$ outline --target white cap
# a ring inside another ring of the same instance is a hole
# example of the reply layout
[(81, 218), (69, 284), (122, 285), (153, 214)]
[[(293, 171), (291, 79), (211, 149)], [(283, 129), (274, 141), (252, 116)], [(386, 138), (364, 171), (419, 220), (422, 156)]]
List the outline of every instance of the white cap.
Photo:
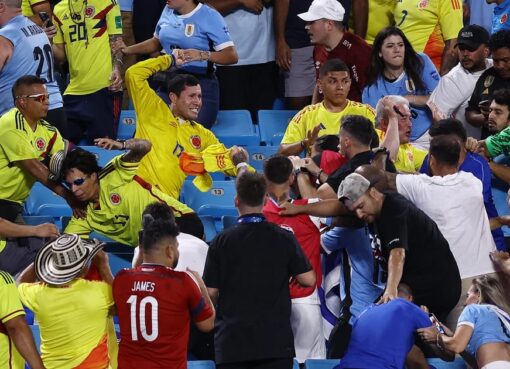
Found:
[(311, 5), (307, 12), (299, 14), (297, 16), (307, 22), (312, 22), (321, 19), (326, 19), (336, 21), (343, 21), (345, 10), (338, 0), (314, 0)]

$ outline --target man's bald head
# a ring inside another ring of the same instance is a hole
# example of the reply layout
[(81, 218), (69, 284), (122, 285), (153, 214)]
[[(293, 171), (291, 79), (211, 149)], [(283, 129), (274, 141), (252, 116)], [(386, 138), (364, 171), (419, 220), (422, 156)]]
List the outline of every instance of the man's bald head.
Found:
[(387, 190), (389, 187), (387, 182), (386, 173), (372, 165), (363, 165), (358, 167), (354, 172), (361, 175), (369, 181), (377, 190), (382, 191)]

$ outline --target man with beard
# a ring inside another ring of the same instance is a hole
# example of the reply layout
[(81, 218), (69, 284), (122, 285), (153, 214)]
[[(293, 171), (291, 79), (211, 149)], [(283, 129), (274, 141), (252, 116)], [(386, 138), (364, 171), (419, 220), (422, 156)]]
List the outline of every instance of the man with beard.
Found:
[(154, 218), (150, 213), (154, 205), (149, 205), (144, 212), (144, 228), (140, 233), (140, 246), (142, 250), (143, 264), (133, 269), (125, 269), (118, 273), (113, 284), (113, 295), (118, 313), (121, 333), (121, 343), (119, 349), (119, 368), (168, 367), (182, 369), (186, 368), (186, 356), (191, 319), (198, 329), (204, 331), (211, 331), (214, 326), (215, 312), (203, 281), (195, 271), (181, 272), (172, 270), (177, 266), (179, 256), (177, 236), (179, 231), (174, 219)]
[(465, 117), (465, 111), (477, 80), (486, 69), (492, 67), (492, 60), (487, 58), (489, 54), (489, 50), (487, 46), (489, 39), (489, 34), (483, 27), (476, 25), (468, 25), (460, 30), (457, 40), (457, 51), (460, 62), (452, 70), (442, 77), (438, 85), (431, 95), (428, 101), (429, 107), (435, 112), (434, 117), (439, 118), (452, 116), (461, 121), (466, 130), (469, 137), (473, 137), (479, 139), (481, 136), (481, 128), (468, 123)]

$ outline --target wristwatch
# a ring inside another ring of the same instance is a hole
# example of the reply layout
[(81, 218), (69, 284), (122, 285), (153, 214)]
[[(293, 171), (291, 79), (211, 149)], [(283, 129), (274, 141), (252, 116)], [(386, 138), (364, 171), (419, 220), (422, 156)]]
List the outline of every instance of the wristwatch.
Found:
[(297, 168), (296, 170), (295, 168), (293, 172), (296, 177), (301, 173), (303, 173), (302, 169), (301, 168)]

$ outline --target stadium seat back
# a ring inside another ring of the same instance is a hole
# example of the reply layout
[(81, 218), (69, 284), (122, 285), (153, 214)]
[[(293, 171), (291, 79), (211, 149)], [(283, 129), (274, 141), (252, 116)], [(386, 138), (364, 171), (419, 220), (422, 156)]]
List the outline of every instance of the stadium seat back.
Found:
[(258, 145), (260, 140), (258, 133), (252, 122), (251, 116), (248, 110), (222, 110), (218, 112), (217, 120), (210, 130), (214, 133), (221, 143), (228, 147), (235, 145), (245, 146), (254, 145)]
[(263, 167), (264, 161), (273, 155), (277, 153), (279, 147), (275, 146), (249, 146), (244, 148), (248, 151), (249, 157), (249, 164), (255, 168), (259, 172), (263, 172)]
[(340, 360), (338, 359), (327, 359), (329, 360), (323, 359), (309, 359), (305, 361), (305, 368), (308, 369), (332, 369), (336, 367), (336, 366), (340, 364)]
[(258, 110), (258, 122), (260, 133), (261, 143), (270, 146), (279, 146), (289, 123), (292, 118), (299, 112), (295, 110)]
[[(493, 177), (491, 190), (494, 204), (497, 210), (499, 215), (503, 215), (510, 214), (510, 209), (508, 206), (507, 197), (508, 185), (502, 181)], [(509, 227), (505, 226), (501, 228), (506, 238), (510, 236), (510, 231)]]
[(214, 217), (210, 216), (200, 216), (200, 220), (201, 220), (204, 227), (205, 239), (206, 242), (210, 242), (213, 240), (217, 233), (217, 231)]
[(467, 367), (465, 362), (462, 358), (458, 357), (452, 362), (448, 362), (444, 361), (439, 358), (431, 358), (427, 359), (428, 364), (433, 368), (438, 369), (466, 369)]
[(39, 183), (35, 183), (25, 203), (25, 214), (31, 216), (47, 216), (55, 218), (59, 218), (66, 215), (70, 216), (72, 212), (70, 208), (64, 199)]
[(185, 181), (181, 193), (181, 200), (194, 210), (200, 216), (211, 216), (219, 218), (224, 215), (237, 215), (237, 211), (234, 204), (234, 198), (236, 193), (235, 188), (235, 181), (214, 181), (211, 189), (205, 192), (201, 192), (191, 181)]
[(53, 223), (55, 222), (55, 218), (51, 216), (31, 216), (25, 215), (24, 214), (23, 219), (26, 225), (33, 226), (35, 226), (46, 223)]
[(116, 150), (108, 150), (95, 146), (81, 146), (79, 147), (94, 154), (98, 160), (98, 162), (99, 166), (103, 167), (116, 156), (121, 155), (125, 152), (124, 151)]
[(196, 361), (188, 361), (187, 364), (187, 368), (190, 369), (216, 369), (214, 361), (208, 360), (198, 360)]
[(134, 110), (121, 110), (118, 128), (117, 133), (117, 139), (121, 139), (125, 140), (128, 139), (133, 138), (136, 130), (136, 115)]

